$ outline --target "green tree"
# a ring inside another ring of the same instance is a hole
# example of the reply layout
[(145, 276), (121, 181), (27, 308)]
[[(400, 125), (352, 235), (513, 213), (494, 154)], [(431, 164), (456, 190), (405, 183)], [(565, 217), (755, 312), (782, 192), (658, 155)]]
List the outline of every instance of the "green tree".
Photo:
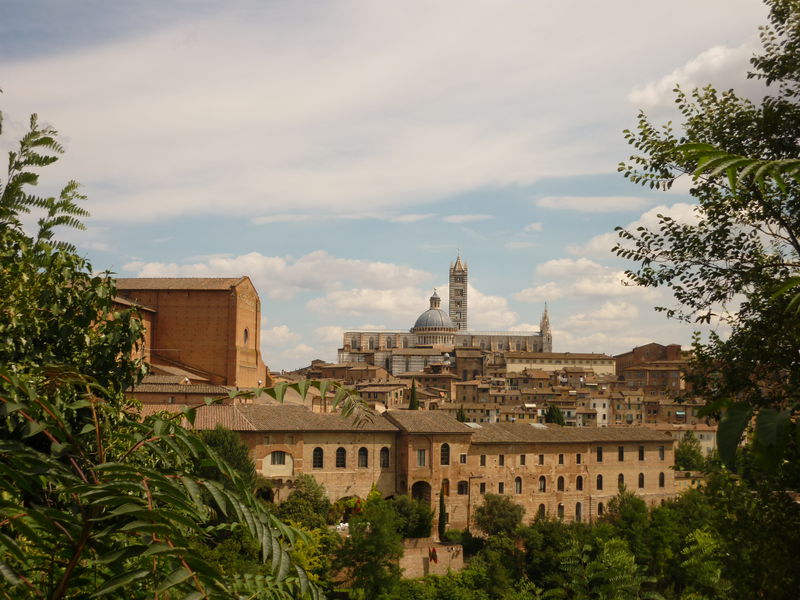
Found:
[(623, 538), (633, 552), (639, 564), (647, 564), (649, 557), (648, 548), (646, 543), (649, 520), (647, 505), (644, 500), (623, 486), (617, 495), (609, 500), (606, 512), (603, 517), (604, 521), (614, 526), (616, 535)]
[[(627, 277), (637, 285), (669, 288), (680, 305), (664, 310), (668, 316), (702, 322), (723, 321), (732, 331), (725, 339), (711, 332), (705, 344), (696, 338), (693, 363), (687, 377), (694, 393), (708, 399), (706, 415), (723, 416), (718, 437), (721, 461), (735, 469), (736, 447), (752, 415), (757, 414), (756, 455), (765, 465), (780, 465), (792, 415), (797, 413), (800, 372), (796, 361), (800, 348), (800, 322), (790, 307), (793, 295), (774, 294), (800, 270), (800, 184), (795, 177), (762, 177), (761, 165), (743, 165), (744, 156), (772, 161), (798, 158), (797, 141), (800, 136), (800, 83), (793, 67), (800, 63), (800, 7), (797, 0), (768, 0), (769, 24), (761, 29), (762, 53), (751, 59), (752, 70), (748, 75), (767, 84), (769, 94), (756, 104), (729, 91), (720, 93), (710, 87), (686, 92), (678, 89), (677, 104), (684, 120), (678, 134), (669, 125), (658, 129), (641, 113), (636, 131), (625, 134), (638, 153), (619, 169), (634, 182), (654, 188), (668, 189), (678, 177), (691, 177), (691, 192), (698, 203), (689, 223), (661, 214), (657, 227), (623, 231), (614, 252), (639, 264)], [(697, 149), (713, 147), (719, 154), (698, 156)], [(798, 479), (777, 484), (781, 487), (797, 487)]]
[(467, 417), (462, 404), (457, 412), (457, 413), (456, 417), (459, 422), (467, 422)]
[(711, 532), (705, 529), (697, 529), (687, 536), (687, 543), (681, 553), (683, 560), (681, 566), (685, 573), (688, 584), (681, 598), (687, 600), (702, 600), (723, 599), (729, 597), (729, 591), (730, 585), (722, 579), (722, 570), (720, 545)]
[(675, 449), (674, 456), (675, 468), (679, 470), (699, 470), (704, 468), (705, 464), (705, 460), (702, 453), (702, 448), (700, 442), (692, 431), (687, 431), (681, 439)]
[(294, 481), (294, 489), (285, 501), (278, 505), (276, 513), (281, 519), (299, 524), (310, 529), (320, 529), (326, 527), (331, 509), (331, 503), (328, 497), (324, 486), (320, 484), (310, 474), (299, 474)]
[(350, 583), (354, 591), (354, 597), (369, 599), (376, 598), (384, 591), (392, 589), (400, 580), (399, 560), (403, 553), (402, 538), (398, 531), (399, 527), (397, 516), (388, 502), (379, 499), (366, 502), (361, 512), (355, 515), (349, 522), (349, 536), (344, 539), (337, 553), (334, 565), (346, 578), (345, 583)]
[[(637, 600), (644, 597), (642, 586), (650, 581), (647, 577), (643, 575), (626, 543), (619, 539), (611, 539), (604, 542), (599, 542), (596, 548), (586, 545), (581, 548), (575, 545), (563, 555), (562, 568), (566, 575), (564, 587), (551, 592), (552, 597), (568, 598), (572, 600)], [(646, 594), (652, 598), (654, 594)]]
[(485, 494), (484, 503), (475, 509), (474, 518), (476, 526), (489, 536), (503, 534), (511, 536), (521, 525), (525, 511), (524, 507), (516, 503), (509, 496), (490, 494)]
[[(41, 597), (53, 598), (104, 596), (150, 598), (156, 596), (229, 597), (238, 593), (259, 597), (295, 597), (314, 592), (302, 570), (295, 570), (286, 549), (302, 536), (267, 513), (240, 476), (203, 439), (179, 425), (183, 417), (193, 422), (195, 411), (188, 408), (182, 415), (138, 417), (136, 403), (127, 401), (123, 391), (139, 380), (146, 367), (134, 357), (143, 330), (135, 311), (118, 309), (114, 303), (115, 286), (108, 274), (95, 275), (89, 262), (75, 254), (73, 246), (53, 240), (56, 226), (82, 227), (77, 219), (86, 213), (74, 203), (82, 198), (71, 181), (57, 198), (42, 198), (29, 191), (38, 183), (37, 169), (53, 163), (62, 151), (53, 129), (40, 127), (35, 116), (17, 151), (10, 153), (8, 176), (0, 192), (0, 473), (0, 595), (10, 598)], [(221, 530), (245, 530), (260, 552), (260, 572), (229, 576), (195, 549), (196, 541)], [(41, 212), (36, 235), (30, 236), (23, 229), (20, 215), (33, 210)], [(222, 482), (196, 475), (197, 462), (206, 463), (220, 475)]]
[(562, 412), (558, 406), (552, 404), (547, 407), (545, 415), (545, 422), (555, 424), (562, 426), (566, 426), (566, 423)]
[(398, 531), (403, 538), (425, 538), (431, 536), (433, 524), (433, 512), (427, 502), (413, 499), (407, 495), (399, 495), (388, 501), (397, 517), (397, 521)]
[(437, 527), (437, 531), (440, 542), (445, 542), (446, 534), (447, 517), (444, 496), (444, 491), (442, 487), (439, 493), (439, 507)]
[[(199, 437), (210, 447), (232, 468), (238, 473), (245, 484), (250, 490), (255, 490), (258, 479), (255, 464), (250, 455), (249, 450), (238, 434), (218, 424), (214, 430), (199, 431)], [(200, 468), (200, 475), (207, 477), (218, 477), (220, 472), (215, 472), (211, 467)]]
[(417, 397), (416, 384), (415, 380), (412, 379), (412, 385), (410, 393), (410, 399), (408, 407), (409, 410), (419, 410), (420, 406), (419, 407), (419, 402)]

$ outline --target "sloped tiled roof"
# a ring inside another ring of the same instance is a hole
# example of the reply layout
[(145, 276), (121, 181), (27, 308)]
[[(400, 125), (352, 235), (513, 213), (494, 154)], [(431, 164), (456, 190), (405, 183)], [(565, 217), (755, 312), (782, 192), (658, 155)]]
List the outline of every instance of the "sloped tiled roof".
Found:
[(517, 358), (549, 358), (572, 359), (595, 359), (612, 360), (615, 358), (606, 354), (594, 353), (569, 353), (571, 352), (559, 353), (529, 352), (522, 351), (513, 351), (505, 353), (506, 357)]
[(144, 382), (132, 388), (131, 393), (134, 397), (139, 393), (155, 393), (178, 394), (197, 394), (215, 397), (228, 396), (230, 388), (209, 384), (185, 384), (169, 382), (158, 383), (154, 382)]
[(472, 443), (509, 443), (586, 442), (590, 443), (611, 442), (628, 442), (649, 441), (672, 442), (671, 438), (667, 434), (651, 429), (640, 427), (615, 428), (611, 427), (563, 427), (551, 424), (546, 426), (533, 426), (529, 424), (503, 422), (505, 423), (485, 423), (474, 429)]
[(236, 285), (247, 278), (243, 276), (234, 278), (120, 278), (116, 279), (117, 289), (121, 291), (130, 290), (226, 290)]
[(395, 424), (401, 429), (410, 433), (470, 433), (471, 430), (448, 413), (441, 411), (407, 410), (394, 410), (383, 413), (385, 417)]
[[(395, 432), (398, 428), (379, 415), (371, 413), (371, 419), (364, 419), (359, 425), (355, 425), (351, 419), (330, 413), (314, 413), (304, 406), (284, 404), (265, 405), (261, 404), (240, 404), (238, 405), (222, 405), (202, 406), (197, 409), (195, 425), (195, 429), (214, 429), (218, 424), (235, 431), (254, 431), (273, 432), (296, 431), (354, 431), (377, 432)], [(153, 414), (160, 411), (181, 412), (183, 405), (169, 404), (151, 404), (142, 406), (142, 414)]]

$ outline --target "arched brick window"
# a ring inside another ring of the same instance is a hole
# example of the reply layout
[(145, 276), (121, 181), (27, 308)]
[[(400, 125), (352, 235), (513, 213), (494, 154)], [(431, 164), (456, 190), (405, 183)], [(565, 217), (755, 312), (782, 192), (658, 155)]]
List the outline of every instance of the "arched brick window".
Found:
[(335, 463), (337, 468), (346, 468), (346, 451), (343, 447), (339, 447), (336, 451), (336, 459)]
[(516, 477), (515, 480), (515, 493), (518, 494), (522, 494), (522, 481), (521, 477)]
[(644, 489), (645, 487), (645, 475), (641, 472), (638, 476), (638, 485), (639, 489)]
[(540, 476), (539, 481), (539, 491), (542, 492), (546, 492), (546, 477), (544, 476)]
[(661, 473), (659, 473), (659, 480), (658, 478), (659, 483), (659, 487), (661, 488), (665, 487), (665, 476), (663, 472)]
[(444, 496), (449, 496), (450, 492), (449, 479), (443, 479), (441, 489)]
[(603, 490), (603, 476), (599, 474), (596, 479), (596, 489), (599, 491)]
[(390, 455), (388, 447), (383, 447), (380, 451), (380, 468), (389, 468), (390, 464)]
[(450, 465), (450, 448), (449, 444), (445, 443), (441, 445), (440, 454), (440, 465)]
[(604, 507), (602, 502), (599, 502), (597, 506), (597, 512), (598, 516), (602, 516), (604, 512)]
[(361, 468), (368, 468), (368, 451), (366, 447), (361, 447), (358, 452), (358, 466)]
[(315, 447), (312, 453), (312, 468), (317, 469), (322, 469), (324, 466), (324, 450), (320, 447)]
[(557, 512), (559, 520), (564, 518), (564, 505), (560, 503), (559, 502)]
[(577, 476), (576, 481), (576, 490), (578, 491), (582, 491), (583, 489), (583, 477), (581, 476)]
[(564, 491), (564, 478), (563, 476), (559, 476), (557, 480), (557, 491)]
[(577, 504), (576, 502), (575, 513), (575, 519), (578, 523), (582, 521), (582, 505), (579, 501)]
[(620, 473), (618, 477), (618, 488), (620, 488), (620, 489), (625, 485), (625, 481), (624, 474)]

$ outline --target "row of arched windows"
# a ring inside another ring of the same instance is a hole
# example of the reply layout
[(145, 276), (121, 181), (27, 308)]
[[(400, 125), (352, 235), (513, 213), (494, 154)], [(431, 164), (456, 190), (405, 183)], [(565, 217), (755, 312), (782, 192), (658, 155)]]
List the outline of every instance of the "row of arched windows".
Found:
[[(317, 469), (323, 469), (325, 461), (323, 448), (319, 447), (315, 447), (312, 452), (312, 468)], [(345, 447), (338, 447), (335, 452), (335, 468), (347, 468), (347, 453)], [(369, 451), (365, 446), (358, 449), (357, 458), (357, 463), (359, 468), (368, 468), (369, 464)], [(382, 447), (379, 453), (379, 460), (380, 468), (389, 468), (390, 464), (390, 453), (388, 447)]]
[[(547, 478), (544, 476), (539, 476), (539, 492), (547, 492)], [(556, 483), (557, 491), (565, 491), (565, 477), (559, 476)], [(602, 474), (598, 474), (596, 478), (596, 490), (603, 490), (604, 484), (604, 479)], [(583, 476), (577, 476), (575, 482), (575, 487), (577, 491), (582, 491), (584, 487)], [(638, 476), (638, 485), (639, 489), (645, 489), (645, 475), (641, 472)], [(662, 488), (665, 487), (665, 475), (663, 472), (658, 475), (658, 487)], [(618, 476), (618, 487), (620, 488), (625, 485), (625, 477), (621, 472)]]

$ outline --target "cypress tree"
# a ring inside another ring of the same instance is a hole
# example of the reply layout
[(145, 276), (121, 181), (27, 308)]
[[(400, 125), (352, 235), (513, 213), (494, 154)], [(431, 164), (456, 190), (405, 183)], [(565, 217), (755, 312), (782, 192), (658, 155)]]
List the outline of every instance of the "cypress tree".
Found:
[(411, 410), (419, 410), (419, 403), (417, 397), (415, 380), (412, 379), (412, 385), (409, 404), (408, 409)]

